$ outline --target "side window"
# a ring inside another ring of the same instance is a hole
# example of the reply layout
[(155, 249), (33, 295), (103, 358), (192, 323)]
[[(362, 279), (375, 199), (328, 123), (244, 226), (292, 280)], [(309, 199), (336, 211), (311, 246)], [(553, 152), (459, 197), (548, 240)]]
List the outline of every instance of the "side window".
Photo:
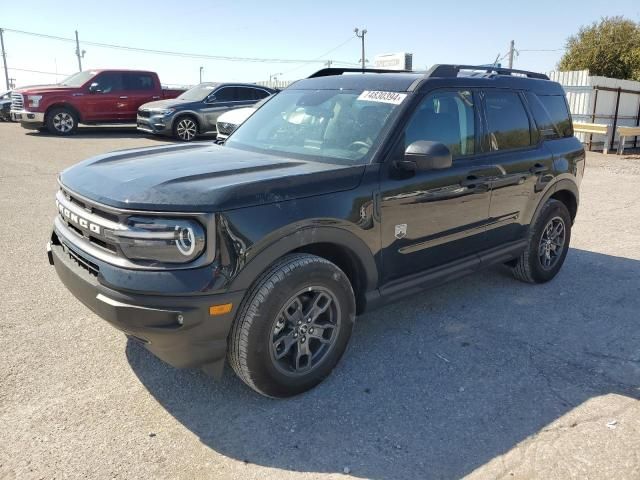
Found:
[(453, 157), (457, 157), (474, 154), (475, 144), (475, 120), (473, 96), (471, 92), (466, 90), (459, 91), (440, 91), (429, 94), (422, 102), (414, 113), (405, 130), (405, 148), (412, 143), (421, 140), (440, 142), (447, 146), (451, 152)]
[(491, 150), (502, 150), (520, 148), (531, 145), (531, 136), (529, 119), (521, 99), (517, 92), (509, 91), (489, 91), (485, 91), (485, 100), (488, 129)]
[(121, 91), (123, 86), (122, 83), (122, 74), (115, 72), (104, 72), (97, 76), (93, 83), (97, 83), (99, 91), (103, 93), (109, 93)]
[(255, 99), (255, 94), (254, 96), (255, 89), (246, 87), (236, 87), (236, 100), (239, 101), (251, 101)]
[(145, 91), (154, 90), (154, 83), (153, 78), (151, 75), (143, 73), (123, 73), (124, 81), (124, 87), (126, 90), (141, 91)]
[(569, 137), (573, 136), (573, 128), (565, 98), (563, 95), (538, 95), (528, 92), (527, 97), (535, 120), (544, 138), (550, 139), (555, 138)]
[(215, 92), (215, 97), (216, 101), (221, 102), (227, 102), (236, 100), (236, 87), (224, 87), (219, 90)]
[(253, 91), (253, 99), (258, 100), (260, 100), (269, 96), (269, 93), (264, 90), (260, 89), (252, 89)]

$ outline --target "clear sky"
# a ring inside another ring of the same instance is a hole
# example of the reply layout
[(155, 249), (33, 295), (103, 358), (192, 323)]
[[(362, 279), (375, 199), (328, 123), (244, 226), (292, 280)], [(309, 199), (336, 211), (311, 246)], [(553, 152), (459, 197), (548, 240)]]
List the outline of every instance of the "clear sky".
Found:
[[(567, 37), (580, 27), (604, 16), (622, 15), (640, 22), (640, 0), (527, 1), (440, 1), (414, 0), (380, 2), (356, 0), (289, 1), (277, 0), (214, 2), (209, 1), (183, 2), (160, 0), (149, 2), (111, 0), (107, 2), (31, 0), (24, 4), (14, 0), (0, 0), (0, 28), (28, 31), (63, 37), (73, 37), (77, 28), (81, 40), (143, 48), (226, 56), (313, 60), (339, 45), (343, 45), (321, 59), (357, 63), (360, 58), (360, 40), (354, 37), (353, 27), (366, 28), (366, 57), (372, 61), (375, 54), (406, 51), (414, 53), (414, 69), (423, 69), (435, 63), (490, 63), (507, 52), (509, 41), (513, 39), (520, 52), (513, 67), (541, 71), (553, 70), (561, 55), (561, 51), (528, 51), (562, 49)], [(266, 81), (270, 75), (280, 73), (283, 79), (297, 79), (321, 68), (322, 63), (266, 63), (193, 59), (118, 50), (89, 45), (80, 45), (86, 50), (83, 68), (138, 68), (158, 71), (164, 84), (193, 84), (198, 82), (200, 66), (204, 67), (203, 79), (209, 81)], [(63, 77), (12, 70), (16, 68), (49, 72), (72, 73), (78, 69), (74, 44), (4, 31), (10, 77), (19, 85), (52, 82)], [(2, 70), (0, 89), (4, 86), (4, 74)]]

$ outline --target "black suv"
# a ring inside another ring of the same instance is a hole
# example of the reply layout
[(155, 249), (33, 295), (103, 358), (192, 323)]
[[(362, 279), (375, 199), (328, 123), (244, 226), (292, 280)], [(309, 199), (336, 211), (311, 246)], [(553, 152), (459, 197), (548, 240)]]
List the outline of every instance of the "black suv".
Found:
[(553, 279), (565, 260), (578, 204), (578, 188), (585, 166), (585, 152), (575, 136), (562, 87), (541, 74), (489, 67), (437, 65), (425, 73), (360, 72), (347, 69), (326, 69), (293, 84), (264, 105), (231, 135), (225, 145), (187, 144), (115, 152), (84, 161), (60, 173), (57, 211), (48, 257), (67, 288), (97, 314), (176, 368), (200, 366), (212, 374), (220, 374), (226, 358), (242, 381), (261, 394), (280, 398), (306, 391), (327, 377), (345, 351), (357, 313), (494, 264), (508, 264), (518, 279), (535, 284)]

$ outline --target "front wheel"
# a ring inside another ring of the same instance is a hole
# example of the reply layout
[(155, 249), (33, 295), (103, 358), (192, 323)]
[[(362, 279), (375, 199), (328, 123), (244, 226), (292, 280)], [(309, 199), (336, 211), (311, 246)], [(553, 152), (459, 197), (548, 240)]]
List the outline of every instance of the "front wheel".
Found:
[(58, 108), (55, 108), (47, 113), (45, 122), (47, 130), (51, 133), (56, 135), (65, 136), (73, 134), (76, 130), (78, 125), (78, 119), (75, 113), (67, 108), (62, 107)]
[(193, 140), (196, 136), (198, 132), (198, 125), (196, 121), (193, 117), (189, 116), (184, 116), (178, 118), (175, 123), (173, 129), (173, 134), (176, 139), (187, 142)]
[(565, 204), (557, 200), (551, 199), (543, 205), (535, 221), (530, 227), (527, 248), (516, 261), (513, 270), (514, 276), (519, 280), (530, 283), (544, 283), (554, 278), (562, 266), (568, 251), (571, 234), (571, 217)]
[(329, 375), (345, 351), (355, 321), (355, 302), (352, 287), (344, 272), (331, 262), (317, 256), (306, 254), (293, 254), (284, 257), (265, 273), (248, 293), (240, 309), (229, 337), (229, 361), (236, 374), (249, 386), (259, 393), (272, 397), (288, 397), (309, 390)]

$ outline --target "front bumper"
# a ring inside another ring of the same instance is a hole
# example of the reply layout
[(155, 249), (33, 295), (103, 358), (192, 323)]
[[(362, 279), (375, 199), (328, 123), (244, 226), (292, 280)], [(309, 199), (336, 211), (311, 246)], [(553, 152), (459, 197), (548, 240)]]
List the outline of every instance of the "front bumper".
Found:
[(165, 135), (170, 135), (172, 132), (172, 116), (166, 117), (162, 115), (152, 115), (148, 117), (142, 117), (138, 114), (136, 124), (138, 130), (147, 133)]
[[(139, 342), (160, 359), (177, 368), (202, 367), (207, 372), (217, 376), (221, 374), (226, 354), (227, 336), (244, 292), (229, 292), (221, 294), (168, 296), (164, 295), (147, 295), (112, 289), (101, 283), (99, 269), (100, 261), (61, 241), (54, 231), (47, 249), (49, 260), (63, 283), (80, 301), (113, 326)], [(209, 315), (209, 306), (232, 303), (233, 307), (230, 313), (216, 316)], [(131, 271), (124, 271), (125, 275), (131, 275)]]
[(33, 112), (25, 110), (11, 110), (10, 115), (12, 120), (20, 122), (23, 127), (29, 129), (36, 129), (42, 127), (44, 124), (44, 112)]

